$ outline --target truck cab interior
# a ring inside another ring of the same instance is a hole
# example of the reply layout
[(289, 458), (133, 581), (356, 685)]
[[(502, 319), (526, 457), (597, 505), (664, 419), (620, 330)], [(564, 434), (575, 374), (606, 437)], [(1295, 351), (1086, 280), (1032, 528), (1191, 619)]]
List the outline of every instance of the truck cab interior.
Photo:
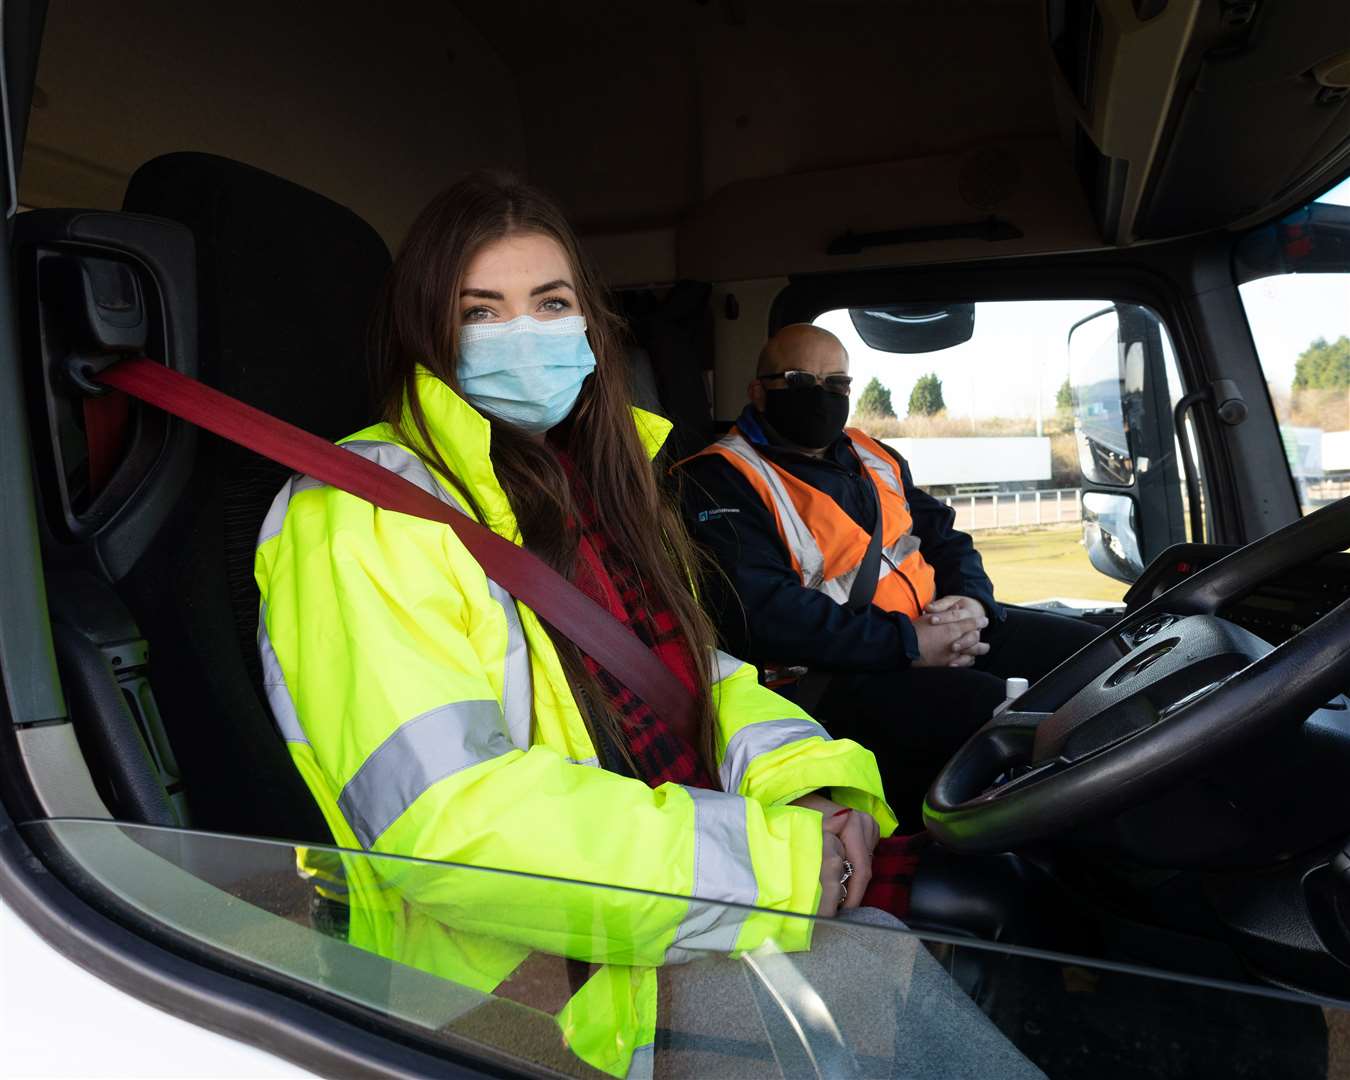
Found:
[[(399, 4), (386, 12), (343, 0), (317, 7), (59, 1), (4, 6), (10, 257), (0, 278), (0, 470), (5, 498), (0, 646), (8, 716), (0, 737), (0, 797), (9, 820), (110, 819), (173, 830), (324, 844), (332, 842), (277, 733), (263, 697), (252, 555), (259, 526), (286, 469), (147, 407), (93, 393), (86, 374), (107, 357), (143, 354), (321, 436), (335, 440), (372, 419), (364, 356), (367, 318), (404, 229), (435, 192), (472, 168), (513, 169), (558, 196), (629, 323), (635, 400), (673, 420), (672, 456), (699, 450), (737, 414), (762, 340), (778, 327), (844, 310), (904, 317), (1052, 301), (1098, 302), (1107, 311), (1113, 409), (1081, 409), (1081, 524), (1092, 566), (1121, 584), (1122, 602), (1087, 612), (1103, 635), (997, 715), (934, 779), (922, 820), (943, 851), (915, 885), (913, 925), (950, 941), (994, 942), (1331, 999), (1350, 999), (1350, 586), (1350, 500), (1313, 507), (1291, 470), (1277, 401), (1244, 302), (1244, 286), (1299, 273), (1350, 282), (1350, 208), (1317, 201), (1350, 172), (1350, 12), (1331, 0), (1282, 5), (1264, 0), (679, 0)], [(955, 972), (991, 1014), (1024, 1017), (999, 989), (1000, 963), (983, 955)], [(947, 346), (915, 332), (888, 350), (899, 367)], [(1262, 1024), (1287, 1003), (1253, 997)], [(1050, 346), (1073, 360), (1075, 324)]]

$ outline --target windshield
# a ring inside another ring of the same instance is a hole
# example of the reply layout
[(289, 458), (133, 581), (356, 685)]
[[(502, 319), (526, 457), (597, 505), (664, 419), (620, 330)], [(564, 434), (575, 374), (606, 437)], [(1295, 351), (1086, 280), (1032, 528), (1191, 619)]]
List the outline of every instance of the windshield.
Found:
[[(264, 982), (462, 1061), (543, 1076), (604, 1076), (579, 1056), (585, 1017), (574, 1016), (566, 1003), (598, 979), (598, 957), (617, 963), (632, 959), (609, 931), (615, 912), (688, 900), (489, 870), (273, 842), (100, 821), (48, 820), (23, 826), (28, 840), (54, 868), (115, 917), (143, 935), (235, 974)], [(733, 960), (700, 958), (661, 967), (654, 985), (658, 1014), (654, 1075), (671, 1077), (943, 1075), (955, 1020), (983, 1014), (1000, 1033), (999, 1043), (1055, 1077), (1230, 1075), (1238, 1062), (1253, 1076), (1334, 1076), (1327, 1029), (1346, 1020), (1339, 1006), (1278, 992), (887, 928), (851, 925), (854, 962), (845, 979), (824, 976), (808, 954), (783, 951), (773, 939)], [(397, 888), (385, 888), (373, 898), (352, 887), (378, 861), (380, 882), (415, 884), (418, 897), (440, 895), (439, 913), (460, 944), (455, 975), (419, 966), (418, 949), (389, 940), (353, 944), (370, 905), (397, 914), (407, 902)], [(475, 975), (492, 946), (492, 925), (509, 941), (558, 932), (561, 911), (567, 911), (568, 957), (539, 947), (521, 948), (508, 978), (492, 986)], [(888, 1025), (873, 1038), (851, 1025), (854, 1015), (888, 998)], [(724, 1008), (690, 1007), (689, 994), (712, 995)], [(818, 935), (840, 932), (829, 920), (813, 920)], [(729, 906), (700, 900), (709, 911), (730, 911)]]
[[(1304, 513), (1308, 513), (1350, 494), (1350, 268), (1335, 273), (1324, 268), (1316, 273), (1277, 272), (1241, 284), (1239, 291), (1280, 428), (1282, 444)], [(1317, 199), (1313, 206), (1350, 207), (1350, 182), (1349, 178)], [(1289, 245), (1298, 245), (1300, 237), (1292, 237)]]
[[(820, 313), (814, 323), (836, 335), (847, 349), (853, 384), (851, 423), (903, 456), (915, 486), (950, 507), (953, 528), (971, 535), (998, 598), (1005, 603), (1070, 612), (1118, 609), (1130, 581), (1142, 570), (1141, 540), (1133, 524), (1104, 537), (1105, 522), (1143, 520), (1151, 525), (1143, 544), (1150, 558), (1184, 536), (1182, 486), (1174, 444), (1171, 406), (1183, 395), (1168, 327), (1150, 310), (1106, 297), (1086, 300), (953, 301), (927, 306), (948, 317), (896, 324), (892, 309), (837, 308)], [(1093, 548), (1109, 543), (1121, 553), (1115, 560), (1100, 558)], [(1117, 562), (1133, 569), (1111, 572)]]

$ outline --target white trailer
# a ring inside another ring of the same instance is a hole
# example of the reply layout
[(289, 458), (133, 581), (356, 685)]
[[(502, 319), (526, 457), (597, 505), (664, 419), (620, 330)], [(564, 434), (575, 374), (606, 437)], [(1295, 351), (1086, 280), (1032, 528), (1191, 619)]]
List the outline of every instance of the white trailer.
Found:
[(1321, 442), (1321, 471), (1326, 474), (1336, 474), (1342, 477), (1350, 473), (1350, 431), (1327, 431), (1322, 433)]
[(1051, 480), (1051, 440), (1047, 437), (938, 437), (934, 438), (889, 438), (881, 441), (897, 450), (908, 462), (916, 484), (920, 486), (947, 485), (995, 485)]

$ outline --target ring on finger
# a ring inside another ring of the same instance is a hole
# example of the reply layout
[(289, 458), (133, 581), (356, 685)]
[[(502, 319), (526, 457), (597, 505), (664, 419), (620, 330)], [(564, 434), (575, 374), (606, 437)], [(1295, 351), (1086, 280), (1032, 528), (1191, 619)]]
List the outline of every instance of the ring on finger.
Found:
[(853, 866), (849, 860), (845, 859), (843, 862), (843, 873), (839, 882), (841, 886), (844, 886), (854, 874), (854, 870)]

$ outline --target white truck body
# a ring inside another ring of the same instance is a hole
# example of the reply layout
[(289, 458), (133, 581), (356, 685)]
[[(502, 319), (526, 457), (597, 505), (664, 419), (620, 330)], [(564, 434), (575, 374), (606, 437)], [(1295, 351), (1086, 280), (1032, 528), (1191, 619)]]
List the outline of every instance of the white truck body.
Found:
[(909, 464), (915, 483), (920, 486), (1018, 483), (1051, 480), (1051, 440), (1047, 437), (989, 437), (889, 438), (881, 440), (899, 452)]
[(1350, 472), (1350, 431), (1323, 431), (1321, 439), (1321, 472), (1326, 473), (1345, 474)]
[(172, 1016), (106, 983), (54, 949), (0, 899), (0, 1077), (180, 1078), (190, 1076), (244, 1078), (313, 1077), (312, 1073), (264, 1051)]

